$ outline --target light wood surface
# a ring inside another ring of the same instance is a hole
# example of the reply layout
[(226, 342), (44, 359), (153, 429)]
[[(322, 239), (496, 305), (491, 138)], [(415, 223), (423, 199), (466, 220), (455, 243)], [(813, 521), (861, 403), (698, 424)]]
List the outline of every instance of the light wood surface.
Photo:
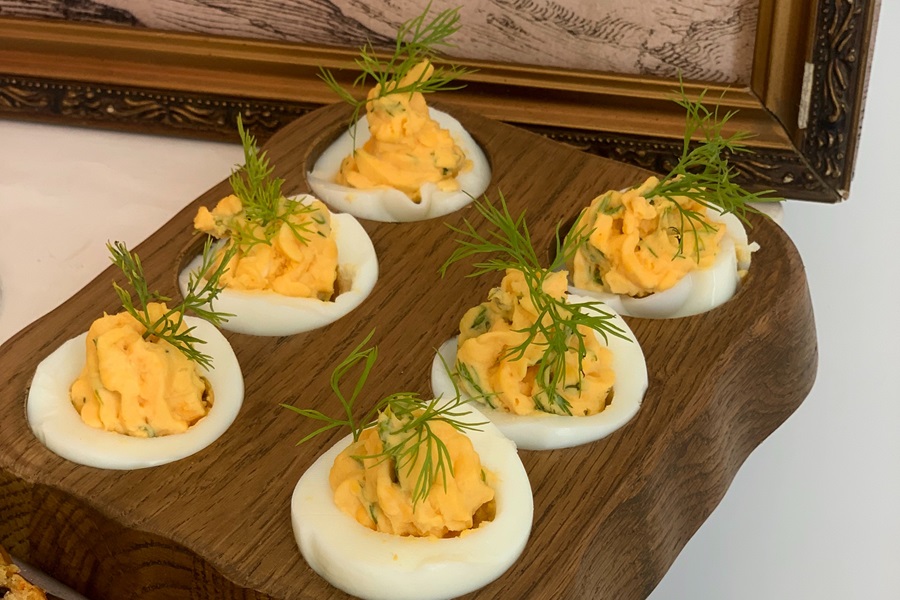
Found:
[[(464, 310), (480, 301), (499, 278), (465, 279), (466, 265), (456, 265), (442, 281), (435, 272), (455, 246), (444, 222), (459, 224), (464, 216), (482, 224), (470, 207), (443, 219), (407, 224), (364, 223), (378, 252), (381, 274), (373, 294), (349, 316), (319, 331), (281, 339), (227, 334), (242, 365), (246, 386), (245, 405), (231, 429), (217, 442), (193, 457), (155, 469), (118, 473), (77, 466), (53, 455), (34, 438), (24, 420), (23, 400), (35, 365), (65, 340), (83, 332), (100, 313), (117, 309), (108, 269), (65, 304), (12, 338), (0, 350), (0, 368), (8, 380), (0, 392), (0, 544), (96, 600), (128, 596), (144, 598), (345, 598), (312, 572), (299, 555), (290, 528), (289, 497), (299, 476), (340, 434), (294, 447), (310, 426), (277, 405), (283, 401), (335, 412), (338, 407), (328, 388), (328, 375), (336, 362), (374, 326), (381, 356), (366, 393), (372, 399), (401, 389), (428, 393), (432, 350), (455, 332)], [(643, 598), (652, 590), (688, 539), (713, 509), (746, 456), (800, 404), (815, 377), (816, 343), (811, 306), (801, 259), (783, 231), (770, 222), (755, 218), (751, 238), (762, 246), (738, 295), (723, 307), (695, 318), (661, 321), (628, 319), (646, 354), (651, 383), (641, 411), (629, 425), (607, 439), (571, 450), (521, 453), (535, 493), (535, 524), (525, 553), (507, 574), (472, 598)], [(537, 246), (549, 248), (554, 224), (571, 219), (597, 193), (637, 182), (645, 174), (633, 167), (583, 154), (537, 136), (450, 107), (490, 156), (495, 174), (488, 195), (503, 191), (514, 211), (526, 208)], [(337, 135), (348, 114), (343, 106), (331, 106), (307, 115), (276, 134), (266, 146), (289, 192), (307, 191), (304, 175), (321, 148)], [(224, 181), (189, 205), (139, 247), (150, 283), (174, 295), (177, 270), (196, 241), (189, 225), (198, 205), (210, 206), (228, 191)]]

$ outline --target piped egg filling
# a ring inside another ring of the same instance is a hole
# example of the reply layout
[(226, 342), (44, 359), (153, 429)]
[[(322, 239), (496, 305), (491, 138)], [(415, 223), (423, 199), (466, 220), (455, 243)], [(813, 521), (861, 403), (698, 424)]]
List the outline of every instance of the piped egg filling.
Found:
[[(421, 457), (407, 477), (402, 461), (396, 469), (385, 459), (367, 454), (384, 445), (379, 432), (384, 420), (359, 435), (363, 447), (354, 447), (352, 434), (337, 443), (311, 465), (298, 482), (291, 499), (291, 515), (296, 541), (310, 567), (335, 586), (356, 597), (372, 600), (440, 600), (462, 596), (494, 581), (512, 565), (526, 546), (533, 518), (533, 499), (530, 484), (514, 444), (469, 403), (452, 409), (454, 420), (474, 426), (464, 436), (470, 444), (445, 436), (443, 428), (435, 428), (440, 440), (448, 440), (453, 470), (436, 471), (431, 491), (410, 508), (411, 497), (416, 499), (415, 484), (426, 462)], [(368, 477), (377, 481), (376, 493), (381, 501), (380, 511), (370, 510), (371, 494), (357, 489), (373, 485), (359, 479), (361, 471), (368, 467)], [(426, 532), (425, 536), (392, 534), (371, 527), (377, 518), (379, 528)], [(443, 492), (443, 475), (447, 476), (447, 493)], [(337, 505), (347, 501), (350, 511)], [(364, 451), (368, 458), (355, 458)], [(440, 460), (432, 454), (432, 465)]]
[[(578, 339), (573, 334), (567, 341), (569, 348), (565, 357), (565, 375), (555, 389), (548, 391), (549, 385), (538, 380), (539, 366), (546, 349), (546, 338), (539, 332), (522, 352), (513, 350), (527, 341), (529, 335), (525, 330), (537, 322), (538, 315), (530, 296), (529, 289), (521, 270), (508, 269), (500, 285), (490, 291), (488, 300), (466, 312), (461, 320), (456, 365), (459, 384), (462, 390), (490, 406), (518, 415), (528, 415), (539, 412), (563, 415), (583, 416), (596, 414), (604, 410), (612, 398), (615, 381), (612, 352), (600, 344), (595, 333), (583, 325), (578, 325), (586, 351), (579, 366), (577, 349)], [(564, 270), (549, 275), (543, 285), (544, 292), (559, 300), (566, 295), (567, 275)]]
[[(376, 425), (363, 431), (357, 441), (352, 443), (336, 457), (328, 479), (334, 494), (334, 502), (344, 512), (366, 527), (375, 531), (402, 536), (446, 538), (458, 536), (495, 518), (494, 490), (489, 483), (491, 476), (482, 466), (481, 461), (469, 438), (445, 422), (433, 421), (428, 426), (434, 438), (424, 441), (429, 446), (420, 450), (414, 457), (394, 458), (385, 448), (396, 448), (408, 445), (413, 432), (406, 429), (407, 423), (387, 411), (381, 414)], [(424, 498), (416, 498), (416, 487), (421, 478), (430, 476), (431, 452), (443, 452), (450, 463), (430, 488)]]
[(377, 283), (378, 266), (374, 248), (366, 231), (354, 217), (348, 214), (333, 214), (319, 201), (308, 195), (295, 199), (278, 199), (277, 217), (261, 225), (258, 218), (248, 222), (247, 207), (235, 196), (226, 197), (211, 211), (201, 207), (195, 220), (195, 227), (215, 237), (224, 237), (217, 249), (216, 259), (204, 267), (202, 257), (197, 256), (185, 266), (179, 276), (179, 288), (185, 294), (191, 275), (205, 270), (207, 275), (219, 266), (224, 256), (231, 256), (220, 281), (225, 285), (215, 303), (216, 308), (231, 315), (222, 328), (243, 334), (277, 336), (292, 335), (327, 325), (346, 315), (364, 301)]
[[(70, 387), (70, 400), (84, 422), (92, 427), (131, 436), (147, 438), (182, 433), (208, 414), (214, 402), (213, 391), (208, 381), (198, 372), (197, 365), (167, 341), (153, 336), (145, 339), (146, 328), (127, 312), (105, 315), (92, 323), (85, 342), (86, 360), (80, 375)], [(160, 320), (169, 310), (164, 303), (151, 303), (146, 307), (150, 321)], [(183, 321), (177, 331), (183, 334), (188, 328)], [(175, 316), (169, 315), (169, 320), (174, 322)]]
[(416, 203), (421, 202), (421, 185), (428, 183), (433, 184), (437, 190), (445, 192), (460, 190), (457, 175), (472, 168), (472, 162), (455, 142), (450, 133), (431, 117), (423, 94), (419, 92), (407, 93), (386, 93), (392, 90), (406, 88), (429, 80), (434, 73), (434, 68), (429, 61), (422, 61), (400, 80), (387, 83), (388, 90), (384, 90), (380, 83), (369, 91), (366, 106), (368, 127), (371, 137), (343, 160), (335, 180), (337, 184), (360, 189), (393, 188), (401, 191)]
[[(277, 211), (285, 217), (274, 224), (277, 232), (268, 232), (265, 227), (249, 221), (241, 201), (236, 195), (230, 195), (220, 201), (212, 211), (201, 206), (194, 220), (195, 229), (218, 238), (229, 236), (235, 231), (242, 231), (242, 238), (256, 243), (241, 245), (233, 255), (220, 281), (228, 289), (251, 291), (271, 291), (288, 297), (313, 298), (325, 301), (332, 300), (335, 295), (338, 276), (338, 247), (333, 231), (330, 212), (321, 201), (309, 198), (303, 203), (281, 197)], [(217, 259), (209, 270), (215, 270), (233, 241), (218, 249)]]
[[(642, 297), (670, 289), (690, 272), (710, 268), (715, 262), (727, 227), (708, 218), (706, 207), (686, 197), (662, 198), (645, 196), (660, 183), (656, 177), (651, 177), (638, 187), (622, 191), (609, 191), (593, 200), (590, 206), (583, 211), (579, 226), (586, 236), (574, 255), (569, 266), (575, 287), (585, 290)], [(685, 218), (685, 212), (691, 213), (692, 219)]]

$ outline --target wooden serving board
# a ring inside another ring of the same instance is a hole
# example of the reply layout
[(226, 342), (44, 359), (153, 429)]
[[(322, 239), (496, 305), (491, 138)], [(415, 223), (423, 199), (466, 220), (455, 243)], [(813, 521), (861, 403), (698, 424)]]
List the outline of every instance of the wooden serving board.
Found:
[[(0, 545), (95, 600), (126, 598), (167, 599), (346, 598), (308, 568), (295, 545), (290, 522), (290, 496), (303, 471), (345, 432), (294, 445), (313, 426), (278, 405), (286, 402), (340, 414), (327, 380), (334, 365), (374, 327), (380, 355), (360, 408), (391, 392), (406, 390), (430, 394), (429, 372), (435, 348), (456, 333), (464, 310), (482, 301), (501, 277), (465, 278), (470, 265), (457, 263), (442, 280), (436, 272), (456, 245), (444, 222), (459, 225), (466, 216), (479, 228), (484, 223), (471, 206), (446, 217), (407, 225), (363, 221), (378, 254), (381, 275), (371, 296), (350, 315), (323, 329), (290, 337), (270, 338), (226, 333), (241, 363), (246, 385), (245, 403), (235, 423), (216, 443), (192, 457), (164, 466), (125, 473), (78, 466), (51, 453), (32, 435), (25, 420), (24, 399), (36, 364), (64, 341), (83, 332), (100, 313), (119, 309), (110, 283), (118, 276), (110, 267), (58, 309), (23, 330), (0, 348), (0, 370), (6, 379), (0, 390)], [(813, 385), (817, 356), (812, 310), (801, 258), (784, 232), (769, 220), (754, 217), (751, 239), (762, 245), (742, 286), (732, 301), (707, 314), (676, 320), (627, 319), (645, 350), (650, 385), (639, 413), (628, 425), (604, 440), (569, 450), (521, 453), (536, 497), (532, 536), (523, 555), (505, 575), (470, 598), (644, 598), (654, 588), (683, 546), (719, 502), (740, 465), (752, 450), (795, 410)], [(458, 109), (444, 108), (455, 114), (485, 149), (495, 173), (488, 194), (493, 199), (502, 190), (514, 214), (525, 208), (537, 248), (550, 248), (556, 223), (569, 221), (597, 194), (643, 181), (645, 171), (587, 154)], [(288, 193), (308, 192), (304, 176), (321, 150), (342, 131), (350, 112), (337, 104), (311, 113), (278, 132), (266, 146)], [(176, 296), (176, 273), (199, 244), (190, 224), (199, 205), (211, 206), (229, 192), (227, 179), (189, 205), (139, 247), (151, 287)]]

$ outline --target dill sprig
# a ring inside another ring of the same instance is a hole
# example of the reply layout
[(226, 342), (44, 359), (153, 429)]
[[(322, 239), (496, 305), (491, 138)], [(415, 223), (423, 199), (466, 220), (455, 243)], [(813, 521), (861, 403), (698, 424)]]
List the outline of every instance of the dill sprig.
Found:
[[(783, 198), (772, 196), (773, 190), (749, 192), (733, 181), (738, 171), (729, 163), (728, 156), (751, 151), (744, 142), (752, 136), (749, 132), (739, 131), (725, 138), (722, 133), (723, 128), (733, 118), (737, 111), (729, 111), (720, 117), (718, 104), (711, 110), (703, 104), (706, 90), (701, 93), (696, 101), (690, 101), (682, 86), (675, 102), (685, 109), (686, 115), (682, 152), (678, 162), (666, 176), (644, 196), (649, 199), (663, 198), (669, 200), (672, 209), (679, 211), (680, 227), (682, 234), (690, 228), (694, 242), (694, 253), (699, 261), (700, 252), (698, 235), (699, 231), (711, 232), (714, 228), (699, 212), (681, 206), (674, 198), (686, 197), (707, 208), (722, 213), (732, 213), (748, 225), (747, 213), (760, 213), (750, 202), (782, 202)], [(684, 235), (678, 238), (678, 256), (683, 255)], [(700, 144), (691, 143), (696, 135), (705, 140)]]
[[(374, 333), (374, 329), (333, 370), (330, 381), (331, 388), (344, 410), (344, 418), (337, 419), (314, 409), (302, 409), (285, 403), (281, 406), (305, 417), (324, 424), (302, 438), (298, 445), (332, 429), (349, 427), (354, 442), (358, 441), (363, 430), (372, 426), (376, 427), (383, 446), (383, 452), (373, 455), (353, 456), (359, 459), (374, 458), (392, 461), (398, 473), (404, 470), (410, 475), (417, 464), (422, 463), (411, 494), (414, 506), (428, 495), (435, 482), (440, 478), (446, 490), (448, 473), (453, 475), (453, 466), (447, 446), (434, 432), (432, 424), (441, 420), (460, 432), (475, 430), (485, 423), (469, 423), (459, 418), (469, 413), (460, 408), (469, 400), (463, 400), (457, 388), (454, 398), (447, 400), (440, 398), (424, 401), (414, 392), (394, 393), (378, 401), (359, 419), (354, 418), (354, 406), (364, 387), (378, 356), (377, 346), (366, 347)], [(361, 370), (348, 396), (342, 389), (345, 376), (360, 365)]]
[(214, 311), (212, 303), (221, 291), (219, 279), (226, 270), (234, 251), (227, 252), (214, 270), (205, 277), (201, 275), (211, 270), (216, 259), (212, 244), (212, 239), (208, 239), (204, 247), (201, 268), (191, 273), (183, 301), (155, 319), (151, 318), (147, 306), (154, 302), (168, 303), (172, 299), (149, 290), (139, 255), (129, 251), (123, 242), (106, 243), (113, 263), (121, 270), (137, 298), (137, 305), (129, 292), (113, 281), (113, 286), (125, 310), (145, 328), (143, 338), (148, 339), (152, 337), (165, 340), (192, 361), (208, 369), (212, 368), (212, 358), (198, 349), (197, 345), (207, 343), (193, 335), (194, 326), (183, 328), (185, 314), (187, 310), (219, 327), (232, 314)]
[[(460, 89), (465, 86), (461, 84), (453, 85), (454, 80), (471, 73), (475, 70), (452, 65), (436, 67), (431, 77), (425, 80), (423, 75), (411, 83), (400, 87), (399, 82), (417, 65), (424, 60), (430, 61), (437, 56), (438, 47), (454, 47), (447, 39), (460, 29), (459, 8), (447, 9), (440, 12), (430, 21), (426, 21), (431, 7), (430, 1), (422, 13), (399, 26), (393, 53), (388, 59), (380, 59), (370, 41), (360, 48), (360, 57), (354, 61), (361, 74), (353, 81), (353, 87), (365, 85), (370, 78), (376, 85), (377, 91), (374, 100), (393, 94), (427, 93)], [(331, 71), (321, 67), (319, 77), (344, 101), (351, 105), (354, 110), (351, 122), (351, 127), (357, 123), (360, 113), (369, 100), (356, 98), (351, 92), (340, 85)]]
[(511, 215), (504, 196), (500, 193), (499, 207), (494, 205), (487, 197), (474, 203), (477, 210), (495, 229), (485, 234), (480, 233), (466, 218), (462, 228), (447, 226), (461, 237), (457, 239), (458, 246), (439, 270), (442, 278), (453, 263), (472, 256), (491, 255), (488, 259), (473, 264), (474, 270), (467, 277), (475, 277), (491, 272), (504, 272), (508, 269), (515, 269), (523, 274), (538, 319), (529, 327), (516, 331), (526, 334), (522, 343), (507, 350), (504, 358), (517, 360), (524, 356), (529, 346), (535, 344), (544, 346), (536, 378), (543, 397), (535, 398), (538, 402), (554, 405), (567, 414), (571, 414), (570, 403), (557, 391), (564, 385), (567, 351), (574, 350), (577, 354), (580, 382), (583, 362), (587, 352), (582, 326), (598, 333), (608, 342), (608, 335), (628, 339), (623, 330), (613, 322), (614, 315), (604, 310), (601, 302), (567, 302), (565, 297), (557, 298), (544, 291), (544, 284), (550, 276), (564, 265), (584, 239), (577, 220), (570, 234), (563, 239), (558, 225), (555, 234), (555, 256), (548, 268), (542, 267), (535, 251), (523, 212), (515, 220)]
[(274, 176), (274, 167), (270, 165), (266, 151), (259, 150), (255, 138), (243, 126), (240, 114), (237, 119), (237, 125), (242, 144), (245, 161), (243, 166), (235, 169), (229, 178), (229, 182), (235, 195), (241, 200), (244, 219), (233, 219), (229, 225), (230, 234), (234, 244), (245, 251), (256, 244), (269, 244), (283, 225), (287, 225), (299, 242), (306, 244), (308, 240), (307, 235), (314, 233), (313, 225), (307, 220), (297, 224), (290, 217), (311, 213), (315, 209), (303, 203), (284, 198), (282, 191), (283, 179)]

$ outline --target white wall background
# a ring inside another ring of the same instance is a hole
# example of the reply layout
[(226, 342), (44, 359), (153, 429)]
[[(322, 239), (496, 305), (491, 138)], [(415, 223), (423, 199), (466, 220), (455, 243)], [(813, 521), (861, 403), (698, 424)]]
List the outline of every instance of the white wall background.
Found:
[[(786, 227), (804, 258), (816, 315), (821, 356), (816, 386), (799, 410), (748, 458), (719, 507), (695, 535), (651, 597), (655, 600), (710, 599), (900, 599), (900, 262), (900, 194), (894, 190), (900, 129), (897, 58), (900, 54), (900, 2), (889, 0), (883, 4), (856, 173), (849, 201), (835, 206), (790, 202), (785, 211)], [(121, 239), (134, 246), (162, 225), (170, 215), (221, 179), (242, 158), (237, 146), (0, 121), (0, 343), (77, 291), (109, 263), (104, 248), (92, 240)], [(85, 237), (76, 222), (92, 222), (93, 236)], [(121, 207), (122, 199), (133, 204), (127, 211)]]

